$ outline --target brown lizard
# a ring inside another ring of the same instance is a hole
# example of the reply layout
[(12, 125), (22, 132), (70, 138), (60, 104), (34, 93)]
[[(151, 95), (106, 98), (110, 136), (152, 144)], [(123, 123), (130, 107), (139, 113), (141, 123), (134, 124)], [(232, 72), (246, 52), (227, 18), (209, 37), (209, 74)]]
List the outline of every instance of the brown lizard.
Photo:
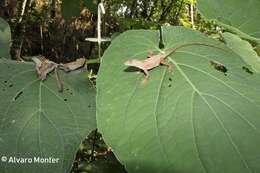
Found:
[(206, 43), (198, 42), (190, 42), (192, 43), (187, 43), (179, 46), (167, 49), (165, 52), (162, 52), (158, 54), (154, 55), (153, 52), (149, 51), (148, 54), (148, 58), (144, 60), (133, 59), (125, 61), (124, 63), (125, 65), (135, 67), (141, 69), (144, 73), (145, 75), (144, 82), (147, 82), (149, 75), (148, 70), (152, 69), (162, 64), (168, 66), (168, 70), (171, 71), (173, 67), (173, 64), (169, 64), (165, 62), (167, 57), (171, 55), (173, 53), (178, 49), (184, 47), (195, 45), (199, 45), (217, 48), (219, 49), (223, 49), (222, 48), (212, 45)]

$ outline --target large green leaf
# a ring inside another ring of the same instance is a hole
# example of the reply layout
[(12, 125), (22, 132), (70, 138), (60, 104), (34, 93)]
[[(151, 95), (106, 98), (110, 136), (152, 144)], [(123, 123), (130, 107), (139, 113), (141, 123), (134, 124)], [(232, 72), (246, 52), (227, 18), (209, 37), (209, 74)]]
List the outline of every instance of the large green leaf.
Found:
[[(222, 44), (199, 33), (182, 27), (166, 27), (162, 29), (166, 49), (187, 43), (196, 42), (202, 42), (218, 46), (218, 48), (197, 45), (187, 46), (179, 49), (167, 59), (174, 64), (174, 71), (169, 74), (167, 68), (163, 66), (150, 70), (150, 78), (147, 84), (142, 85), (143, 75), (127, 68), (122, 64), (125, 60), (133, 58), (146, 59), (148, 49), (158, 51), (159, 37), (157, 31), (145, 30), (128, 31), (118, 36), (104, 54), (97, 82), (97, 124), (104, 137), (105, 141), (110, 145), (118, 158), (126, 167), (129, 172), (170, 173), (213, 173), (228, 172), (245, 173), (260, 172), (260, 119), (259, 115), (260, 109), (260, 79), (258, 75), (248, 73), (241, 68), (246, 65), (243, 60)], [(224, 64), (227, 69), (226, 75), (220, 70)]]
[[(65, 85), (64, 91), (59, 93), (53, 76), (49, 76), (46, 81), (40, 82), (36, 77), (34, 67), (30, 64), (15, 62), (2, 59), (0, 62), (0, 105), (0, 157), (6, 156), (7, 162), (0, 162), (0, 173), (32, 173), (36, 172), (43, 173), (68, 173), (73, 163), (76, 152), (82, 139), (92, 130), (96, 128), (95, 115), (95, 91), (89, 81), (83, 77), (83, 73), (75, 74), (63, 74), (61, 77)], [(55, 158), (59, 159), (57, 163), (37, 163), (37, 157), (44, 158)], [(32, 163), (19, 164), (10, 162), (15, 158), (27, 158), (32, 159)]]
[(258, 19), (260, 15), (260, 0), (247, 0), (249, 1), (241, 0), (197, 0), (198, 6), (199, 11), (207, 18), (211, 19), (216, 20), (231, 32), (238, 34), (239, 36), (243, 38), (260, 44), (260, 20)]
[(83, 0), (83, 4), (86, 6), (89, 11), (93, 13), (97, 13), (98, 8), (98, 4), (97, 0)]
[(62, 6), (61, 11), (62, 9), (62, 14), (63, 18), (67, 21), (71, 20), (74, 17), (78, 17), (80, 14), (81, 0), (63, 0), (62, 2)]
[(0, 19), (0, 58), (10, 58), (10, 52), (9, 54), (10, 49), (11, 39), (11, 33), (9, 25), (6, 21), (1, 18)]
[(255, 72), (260, 73), (260, 59), (257, 54), (254, 50), (250, 43), (242, 39), (236, 35), (226, 32), (222, 34), (222, 35), (228, 47), (232, 49), (232, 50), (243, 58), (245, 62), (251, 66)]

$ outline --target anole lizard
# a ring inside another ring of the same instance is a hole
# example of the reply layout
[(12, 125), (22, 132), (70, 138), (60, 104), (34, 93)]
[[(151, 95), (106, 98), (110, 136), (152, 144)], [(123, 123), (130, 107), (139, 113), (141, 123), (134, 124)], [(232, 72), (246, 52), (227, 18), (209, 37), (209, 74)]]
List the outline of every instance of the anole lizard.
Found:
[(125, 61), (124, 63), (125, 65), (135, 67), (141, 69), (144, 73), (145, 75), (144, 82), (147, 82), (149, 75), (148, 70), (152, 69), (160, 65), (160, 64), (168, 66), (168, 70), (171, 71), (173, 67), (173, 64), (169, 64), (165, 62), (166, 58), (176, 51), (178, 49), (184, 47), (195, 45), (199, 45), (217, 48), (219, 49), (223, 49), (222, 48), (212, 45), (206, 43), (198, 42), (190, 42), (192, 43), (187, 43), (176, 47), (170, 48), (165, 51), (155, 55), (150, 50), (148, 53), (148, 58), (144, 60), (133, 59)]

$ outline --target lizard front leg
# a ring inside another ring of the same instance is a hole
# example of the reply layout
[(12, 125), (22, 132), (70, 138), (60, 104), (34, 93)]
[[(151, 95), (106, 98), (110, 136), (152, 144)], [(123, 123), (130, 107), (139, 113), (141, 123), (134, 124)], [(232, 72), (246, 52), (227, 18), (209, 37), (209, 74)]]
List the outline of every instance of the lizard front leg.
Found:
[(149, 74), (148, 70), (146, 69), (142, 69), (145, 75), (144, 79), (143, 79), (142, 83), (145, 84), (148, 82)]

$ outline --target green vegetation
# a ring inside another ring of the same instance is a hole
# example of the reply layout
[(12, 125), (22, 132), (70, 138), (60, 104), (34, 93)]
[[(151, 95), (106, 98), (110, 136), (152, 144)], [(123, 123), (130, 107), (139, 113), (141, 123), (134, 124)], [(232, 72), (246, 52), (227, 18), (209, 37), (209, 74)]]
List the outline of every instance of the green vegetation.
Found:
[[(228, 172), (245, 173), (260, 172), (259, 160), (260, 132), (260, 73), (260, 24), (258, 20), (260, 4), (259, 0), (253, 0), (249, 3), (243, 0), (216, 1), (190, 0), (114, 0), (108, 1), (86, 0), (20, 0), (5, 0), (0, 3), (0, 151), (0, 172), (23, 173), (47, 173), (159, 173), (215, 173)], [(174, 68), (170, 72), (165, 65), (153, 65), (153, 70), (149, 68), (149, 62), (172, 64)], [(144, 81), (144, 73), (139, 69), (150, 69), (148, 80)], [(178, 48), (166, 57), (165, 50)], [(124, 64), (129, 59), (134, 67), (128, 67)], [(104, 5), (105, 13), (99, 13), (102, 7), (100, 3)], [(101, 34), (101, 44), (97, 38)], [(110, 37), (111, 41), (102, 42)]]

